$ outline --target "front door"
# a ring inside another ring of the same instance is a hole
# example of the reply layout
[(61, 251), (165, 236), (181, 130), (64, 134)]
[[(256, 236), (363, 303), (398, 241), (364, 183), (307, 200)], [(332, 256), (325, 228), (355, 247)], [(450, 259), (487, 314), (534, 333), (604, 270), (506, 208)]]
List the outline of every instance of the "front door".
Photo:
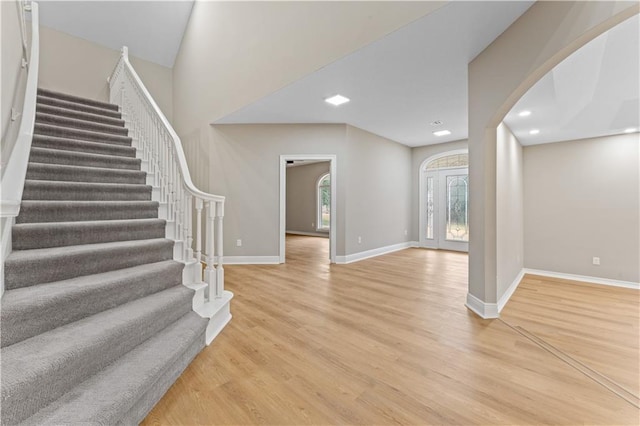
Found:
[(423, 209), (425, 215), (422, 222), (421, 237), (422, 247), (462, 251), (468, 251), (469, 226), (468, 203), (468, 167), (454, 168), (431, 170), (424, 172), (424, 179), (423, 186), (425, 193), (423, 199), (426, 204)]

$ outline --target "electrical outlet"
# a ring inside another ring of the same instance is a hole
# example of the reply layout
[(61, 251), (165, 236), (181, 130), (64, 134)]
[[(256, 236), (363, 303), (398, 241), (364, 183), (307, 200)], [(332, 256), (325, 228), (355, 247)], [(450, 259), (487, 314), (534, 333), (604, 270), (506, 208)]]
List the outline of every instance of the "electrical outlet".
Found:
[(404, 235), (407, 236), (408, 235), (408, 231), (406, 228), (404, 231)]
[(315, 223), (312, 222), (312, 223), (311, 227), (314, 228), (315, 228)]
[(593, 265), (600, 265), (600, 258), (598, 257), (593, 257), (593, 261), (592, 259)]
[(241, 247), (242, 245), (242, 241), (241, 239), (237, 239), (236, 244), (237, 247)]
[(362, 239), (361, 236), (358, 236), (358, 244), (361, 244), (362, 243)]

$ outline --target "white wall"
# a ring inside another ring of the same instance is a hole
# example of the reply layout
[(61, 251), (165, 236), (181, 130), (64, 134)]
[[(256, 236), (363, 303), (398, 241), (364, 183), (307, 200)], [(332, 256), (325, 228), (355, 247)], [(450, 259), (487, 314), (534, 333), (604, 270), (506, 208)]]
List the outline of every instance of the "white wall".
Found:
[(215, 2), (200, 1), (195, 3), (174, 67), (174, 80), (176, 129), (181, 136), (218, 119), (346, 55), (442, 6), (445, 2)]
[[(297, 165), (293, 167), (288, 167), (286, 171), (286, 230), (289, 231), (311, 233), (317, 233), (323, 231), (317, 231), (317, 219), (318, 203), (317, 184), (320, 177), (330, 172), (330, 162), (322, 162), (304, 165)], [(328, 237), (328, 231), (323, 233)]]
[(412, 222), (411, 225), (410, 236), (412, 241), (420, 241), (419, 219), (420, 209), (419, 203), (420, 197), (420, 178), (421, 174), (420, 167), (425, 160), (435, 155), (455, 150), (468, 149), (468, 144), (467, 140), (462, 140), (445, 143), (436, 144), (412, 148), (411, 157), (412, 190), (411, 197)]
[(11, 108), (14, 107), (18, 112), (22, 112), (26, 79), (26, 68), (21, 68), (22, 50), (22, 43), (19, 13), (19, 5), (17, 1), (0, 1), (1, 27), (1, 67), (0, 96), (1, 100), (0, 109), (1, 129), (0, 134), (1, 138), (2, 162), (4, 164), (15, 142), (20, 124), (20, 119), (11, 122)]
[(497, 276), (497, 300), (499, 301), (522, 271), (524, 259), (524, 200), (525, 195), (523, 183), (523, 149), (520, 143), (503, 122), (497, 129), (496, 154), (497, 175), (496, 180), (496, 206)]
[[(119, 58), (120, 52), (74, 36), (41, 25), (40, 32), (40, 58), (39, 87), (93, 99), (107, 101), (109, 92), (107, 80), (114, 68)], [(130, 60), (134, 68), (165, 115), (171, 122), (173, 115), (172, 69), (131, 56)]]
[[(640, 136), (636, 133), (630, 134), (524, 147), (524, 203), (525, 267), (549, 271), (633, 282), (640, 282)], [(601, 266), (592, 265), (592, 257), (601, 257)]]

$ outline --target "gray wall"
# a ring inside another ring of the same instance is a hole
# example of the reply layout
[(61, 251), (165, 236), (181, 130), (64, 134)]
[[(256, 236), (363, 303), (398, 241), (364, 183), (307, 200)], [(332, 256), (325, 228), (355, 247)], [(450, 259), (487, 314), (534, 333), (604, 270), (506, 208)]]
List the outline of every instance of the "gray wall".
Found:
[[(215, 142), (211, 145), (201, 142), (197, 134), (186, 139), (187, 155), (194, 162), (198, 155), (207, 154), (210, 168), (203, 165), (198, 174), (208, 173), (210, 185), (206, 190), (227, 195), (225, 219), (225, 256), (274, 256), (278, 254), (279, 234), (279, 155), (336, 154), (337, 171), (334, 177), (337, 185), (336, 254), (342, 256), (408, 241), (410, 236), (404, 236), (404, 230), (409, 228), (411, 221), (411, 152), (410, 148), (350, 126), (339, 124), (305, 124), (283, 125), (212, 125)], [(234, 246), (237, 239), (243, 239), (243, 247)], [(363, 239), (358, 244), (358, 236)]]
[[(525, 147), (524, 152), (524, 245), (525, 267), (550, 271), (634, 282), (640, 281), (640, 215), (639, 211), (640, 183), (639, 134), (631, 134)], [(601, 266), (592, 265), (593, 256), (600, 257)]]
[(26, 68), (21, 68), (22, 50), (22, 44), (19, 14), (19, 4), (15, 1), (0, 1), (1, 25), (1, 78), (0, 85), (1, 137), (2, 163), (5, 164), (17, 136), (21, 119), (11, 122), (11, 108), (15, 107), (18, 112), (22, 112), (24, 93), (26, 82)]
[(524, 258), (523, 201), (525, 195), (523, 183), (523, 147), (504, 123), (497, 128), (496, 154), (497, 176), (496, 200), (497, 260), (497, 301), (501, 298), (522, 270)]
[[(269, 125), (213, 125), (214, 142), (209, 144), (194, 137), (187, 140), (188, 156), (192, 158), (199, 153), (208, 155), (208, 163), (202, 165), (199, 175), (206, 171), (209, 177), (208, 191), (226, 196), (224, 225), (225, 239), (225, 256), (277, 256), (279, 248), (279, 185), (280, 155), (296, 155), (321, 154), (336, 155), (337, 212), (336, 219), (336, 255), (345, 255), (345, 237), (346, 182), (349, 175), (346, 144), (346, 126), (341, 124), (299, 124), (285, 125), (273, 124)], [(243, 239), (243, 247), (234, 246), (237, 239)]]
[[(403, 145), (354, 127), (347, 125), (347, 166), (346, 211), (347, 219), (345, 232), (346, 255), (410, 241), (408, 233), (411, 223), (411, 171), (409, 166), (411, 162), (411, 149)], [(361, 236), (361, 244), (357, 241)]]
[(412, 218), (410, 236), (412, 241), (420, 241), (419, 228), (419, 202), (420, 180), (420, 167), (425, 160), (435, 155), (454, 150), (468, 149), (468, 145), (467, 140), (462, 140), (445, 143), (412, 148), (411, 157), (411, 180), (412, 184), (411, 203)]
[(286, 230), (290, 231), (310, 233), (320, 233), (328, 236), (328, 232), (317, 231), (317, 184), (319, 178), (329, 172), (330, 168), (330, 162), (321, 162), (300, 166), (288, 167), (286, 171)]

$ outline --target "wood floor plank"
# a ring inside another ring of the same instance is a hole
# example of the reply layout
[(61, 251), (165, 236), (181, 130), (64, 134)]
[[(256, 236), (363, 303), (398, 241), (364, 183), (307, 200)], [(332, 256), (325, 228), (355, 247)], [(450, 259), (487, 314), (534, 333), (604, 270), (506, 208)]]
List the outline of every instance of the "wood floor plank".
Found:
[[(467, 255), (460, 253), (418, 249), (410, 249), (346, 265), (328, 264), (328, 239), (288, 236), (286, 265), (226, 266), (226, 287), (235, 293), (232, 306), (234, 318), (216, 340), (199, 355), (148, 416), (143, 425), (245, 425), (254, 424), (291, 425), (360, 424), (364, 425), (417, 424), (639, 424), (640, 411), (499, 321), (482, 320), (463, 307), (467, 290)], [(546, 322), (548, 336), (560, 341), (568, 336), (580, 343), (575, 348), (582, 350), (596, 341), (584, 328), (587, 316), (581, 297), (590, 297), (588, 289), (575, 293), (563, 286), (557, 296), (546, 294), (559, 286), (538, 288), (539, 277), (521, 286), (508, 306), (510, 318), (541, 329)], [(622, 323), (622, 336), (613, 336), (596, 349), (601, 360), (638, 357), (638, 346), (627, 340), (636, 328), (631, 324), (635, 310), (624, 301), (626, 296), (603, 295), (594, 320), (596, 335), (615, 333)], [(546, 299), (557, 298), (558, 308), (567, 307), (566, 318), (557, 318)], [(536, 304), (544, 315), (539, 315), (526, 304)], [(622, 301), (620, 310), (606, 306)]]

